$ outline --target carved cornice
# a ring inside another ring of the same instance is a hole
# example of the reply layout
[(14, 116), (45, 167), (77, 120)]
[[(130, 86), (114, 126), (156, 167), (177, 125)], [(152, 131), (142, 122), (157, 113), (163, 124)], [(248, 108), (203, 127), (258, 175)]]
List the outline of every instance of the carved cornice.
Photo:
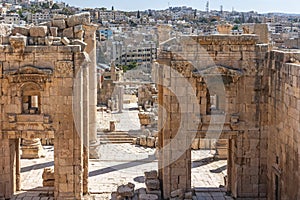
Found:
[(9, 82), (11, 83), (15, 83), (34, 82), (40, 84), (42, 83), (51, 82), (52, 73), (53, 73), (51, 69), (44, 69), (32, 66), (25, 66), (15, 70), (8, 70), (3, 72), (4, 76), (4, 77), (8, 78)]

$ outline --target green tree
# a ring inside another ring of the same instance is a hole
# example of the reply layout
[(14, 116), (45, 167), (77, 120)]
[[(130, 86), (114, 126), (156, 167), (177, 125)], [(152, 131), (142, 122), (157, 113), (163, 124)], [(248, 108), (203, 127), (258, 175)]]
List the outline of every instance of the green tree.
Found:
[(138, 9), (137, 14), (137, 18), (140, 19), (140, 11)]
[(127, 65), (122, 66), (123, 71), (125, 72), (129, 70), (131, 70), (137, 67), (137, 63), (135, 62), (131, 62)]
[(56, 9), (60, 9), (60, 7), (55, 3), (53, 4), (51, 9), (54, 9), (52, 10)]
[(241, 24), (241, 22), (240, 18), (236, 18), (234, 21), (234, 23), (239, 24)]

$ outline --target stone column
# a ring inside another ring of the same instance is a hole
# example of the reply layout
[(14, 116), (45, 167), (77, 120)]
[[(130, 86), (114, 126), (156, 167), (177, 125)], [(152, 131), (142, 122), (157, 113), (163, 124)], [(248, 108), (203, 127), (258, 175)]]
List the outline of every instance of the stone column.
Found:
[(22, 144), (22, 154), (21, 158), (24, 159), (30, 159), (39, 158), (43, 156), (45, 156), (44, 153), (43, 148), (41, 144), (41, 142), (39, 138), (35, 138), (33, 139), (23, 139)]
[(99, 149), (100, 144), (97, 138), (96, 122), (97, 114), (97, 85), (96, 52), (96, 38), (95, 31), (97, 30), (97, 26), (93, 25), (84, 25), (85, 34), (84, 38), (84, 42), (86, 42), (87, 46), (85, 50), (88, 54), (90, 58), (91, 62), (89, 65), (89, 150), (90, 158), (96, 159), (100, 157), (98, 149)]
[(119, 113), (122, 113), (123, 105), (123, 100), (124, 90), (124, 86), (119, 86), (118, 89), (118, 94), (119, 92), (118, 98), (119, 96), (118, 103), (119, 101), (118, 107)]
[(88, 176), (89, 172), (88, 168), (89, 160), (89, 70), (88, 66), (84, 66), (82, 69), (83, 73), (83, 99), (83, 136), (83, 142), (84, 146), (83, 149), (84, 153), (83, 162), (84, 167), (83, 178), (83, 192), (84, 194), (88, 194)]

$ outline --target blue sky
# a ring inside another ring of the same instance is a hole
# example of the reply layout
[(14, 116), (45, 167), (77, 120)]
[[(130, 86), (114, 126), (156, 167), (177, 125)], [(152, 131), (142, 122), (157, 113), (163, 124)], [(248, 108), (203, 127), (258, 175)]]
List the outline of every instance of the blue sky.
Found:
[[(190, 6), (196, 8), (200, 10), (204, 10), (207, 0), (63, 0), (72, 5), (82, 7), (106, 7), (110, 9), (113, 5), (116, 10), (145, 10), (149, 8), (152, 9), (164, 9), (168, 7), (168, 3), (171, 6), (183, 6), (181, 5)], [(237, 11), (257, 11), (261, 13), (270, 12), (280, 12), (293, 13), (300, 14), (300, 0), (210, 0), (210, 9), (220, 10), (220, 5), (223, 5), (223, 10), (232, 10), (232, 6)]]

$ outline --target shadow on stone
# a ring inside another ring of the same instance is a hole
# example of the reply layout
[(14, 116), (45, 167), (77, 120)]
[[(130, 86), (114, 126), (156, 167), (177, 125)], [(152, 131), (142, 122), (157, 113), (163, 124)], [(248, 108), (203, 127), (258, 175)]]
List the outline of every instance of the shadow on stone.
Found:
[(209, 171), (212, 173), (220, 173), (225, 170), (227, 169), (227, 165), (223, 165), (225, 166), (222, 166), (218, 168), (217, 168)]
[(40, 169), (48, 167), (54, 166), (54, 161), (49, 161), (51, 162), (42, 163), (29, 166), (25, 167), (22, 167), (21, 169), (21, 173), (33, 170), (33, 169), (37, 170), (35, 169)]
[(133, 180), (136, 182), (141, 183), (145, 183), (145, 177), (143, 176), (137, 176), (139, 177), (135, 177)]
[(206, 157), (208, 158), (199, 159), (201, 160), (196, 160), (192, 161), (192, 168), (195, 168), (203, 166), (211, 163), (215, 161), (213, 158), (214, 157)]

